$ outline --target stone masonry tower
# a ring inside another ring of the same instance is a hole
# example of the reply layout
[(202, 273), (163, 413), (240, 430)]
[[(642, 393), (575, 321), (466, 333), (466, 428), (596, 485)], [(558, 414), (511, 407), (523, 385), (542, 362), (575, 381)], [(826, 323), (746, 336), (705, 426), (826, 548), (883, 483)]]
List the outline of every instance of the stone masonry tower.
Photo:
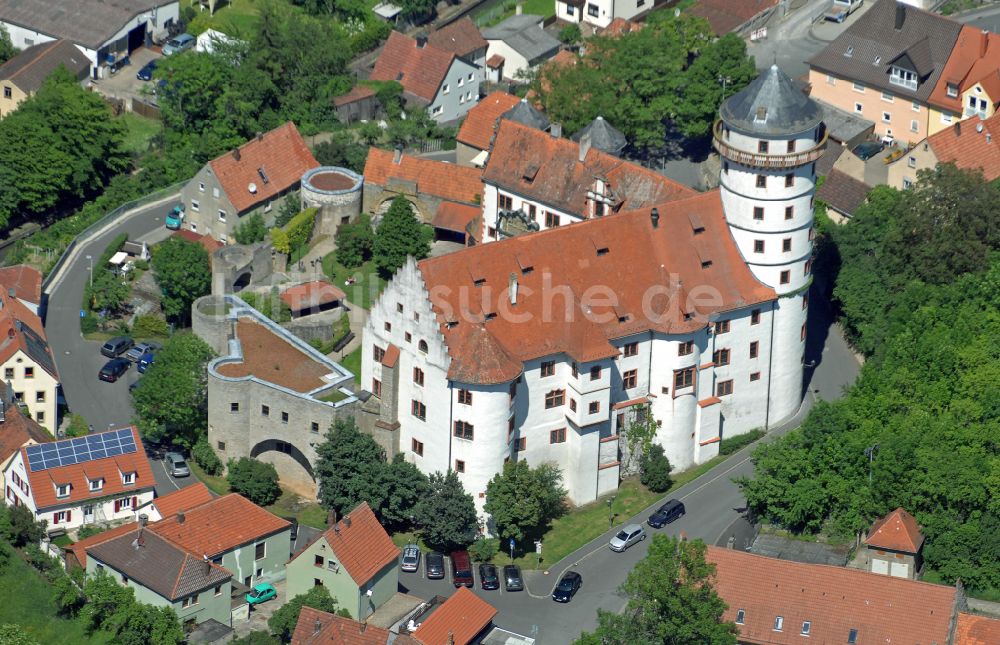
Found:
[(772, 323), (773, 344), (768, 419), (770, 425), (788, 418), (795, 413), (801, 401), (809, 285), (811, 281), (816, 161), (822, 154), (826, 143), (826, 133), (819, 106), (795, 86), (790, 78), (774, 65), (741, 91), (725, 101), (721, 108), (721, 120), (714, 125), (713, 143), (723, 159), (720, 181), (721, 199), (731, 233), (745, 261), (758, 280), (774, 289), (779, 296)]

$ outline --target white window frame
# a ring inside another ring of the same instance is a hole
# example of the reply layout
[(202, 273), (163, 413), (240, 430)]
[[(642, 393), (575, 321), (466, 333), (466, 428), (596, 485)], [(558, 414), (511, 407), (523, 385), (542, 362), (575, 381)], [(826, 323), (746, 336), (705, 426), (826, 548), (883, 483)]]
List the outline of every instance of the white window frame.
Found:
[(882, 122), (885, 123), (891, 123), (891, 113), (882, 111)]
[(132, 497), (128, 496), (119, 500), (119, 511), (128, 510), (132, 510)]
[(943, 111), (941, 114), (941, 122), (945, 124), (950, 124), (953, 122), (954, 116), (951, 112)]
[(65, 498), (70, 496), (71, 485), (67, 484), (60, 485), (56, 484), (56, 498)]
[(856, 102), (854, 106), (854, 112), (857, 114), (863, 114), (863, 104), (859, 103)]
[(441, 114), (443, 111), (443, 107), (441, 106), (436, 106), (432, 108), (432, 115), (436, 116), (437, 115)]
[(955, 98), (959, 96), (959, 87), (956, 85), (950, 83), (946, 83), (946, 93), (948, 97)]
[(88, 480), (89, 488), (90, 492), (96, 492), (102, 490), (103, 486), (103, 479), (98, 478), (100, 479)]
[(135, 472), (128, 472), (126, 473), (122, 473), (122, 481), (123, 485), (131, 485), (135, 483)]
[(442, 90), (442, 94), (447, 94), (451, 91), (450, 90), (449, 84), (445, 83), (443, 86)]
[(881, 99), (886, 102), (890, 103), (894, 103), (894, 96), (882, 90), (881, 95)]
[(213, 197), (218, 199), (220, 195), (220, 191), (218, 187), (213, 187)]
[(226, 221), (226, 215), (227, 215), (226, 211), (222, 209), (218, 209), (218, 217), (220, 222), (225, 223)]
[(922, 110), (920, 104), (915, 101), (911, 103), (911, 110), (918, 113)]
[(914, 133), (918, 133), (919, 131), (919, 122), (916, 120), (911, 120), (910, 129), (910, 131)]
[(200, 206), (198, 201), (193, 199), (191, 201), (191, 210), (197, 212), (201, 211), (200, 210)]
[(853, 90), (859, 93), (860, 93), (864, 94), (866, 90), (865, 86), (857, 81), (853, 81)]
[(916, 168), (917, 164), (917, 162), (916, 157), (915, 157), (911, 155), (908, 159), (908, 167), (912, 168)]
[(827, 74), (826, 77), (826, 83), (830, 85), (835, 85), (836, 83), (836, 79), (833, 75)]
[(896, 66), (891, 66), (890, 71), (889, 83), (912, 90), (916, 90), (918, 85), (916, 74), (910, 70), (906, 70)]
[(199, 182), (199, 191), (201, 192), (205, 192), (205, 186), (204, 182)]

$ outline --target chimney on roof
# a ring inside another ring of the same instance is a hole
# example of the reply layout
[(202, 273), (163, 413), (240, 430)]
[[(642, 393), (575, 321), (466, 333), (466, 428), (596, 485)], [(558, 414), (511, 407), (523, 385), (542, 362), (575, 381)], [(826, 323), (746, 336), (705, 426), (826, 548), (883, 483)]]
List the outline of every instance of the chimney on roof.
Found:
[(330, 527), (335, 526), (337, 522), (337, 514), (335, 510), (331, 510), (328, 514), (327, 521), (327, 526)]
[(515, 14), (518, 15), (522, 15), (523, 13), (523, 2), (519, 1), (516, 4)]
[(347, 515), (343, 518), (342, 523), (344, 524), (345, 528), (350, 528), (351, 526), (351, 519), (349, 515)]
[(655, 206), (654, 208), (652, 208), (650, 216), (651, 220), (652, 228), (656, 229), (658, 228), (659, 220), (660, 216), (658, 210)]
[(587, 154), (590, 150), (592, 141), (590, 133), (588, 132), (581, 137), (579, 144), (578, 160), (581, 164), (585, 161)]
[(397, 145), (394, 149), (393, 163), (397, 165), (401, 163), (402, 151), (403, 149), (401, 145)]
[(427, 43), (427, 37), (424, 35), (418, 35), (415, 40), (416, 40), (416, 45), (419, 50), (425, 47)]
[(263, 136), (264, 136), (262, 132), (258, 131), (256, 134), (256, 139), (259, 143), (260, 142), (263, 140)]
[(368, 622), (365, 621), (361, 622), (359, 627), (360, 633), (364, 634), (367, 628), (367, 623)]
[(904, 24), (906, 16), (906, 5), (901, 2), (897, 1), (896, 6), (894, 27), (896, 31), (900, 31)]
[(11, 287), (11, 288), (8, 289), (8, 296), (12, 298), (15, 297), (15, 289)]
[(207, 554), (203, 554), (203, 571), (206, 578), (210, 574), (211, 570), (211, 564)]
[(513, 272), (511, 272), (509, 278), (509, 297), (511, 305), (517, 305), (518, 286), (517, 275)]
[(961, 134), (961, 122), (956, 122), (954, 126), (954, 130), (955, 136), (960, 136)]
[(562, 127), (561, 123), (555, 122), (551, 124), (549, 130), (550, 134), (555, 138), (562, 138)]
[(977, 133), (982, 133), (984, 128), (982, 122), (978, 123), (977, 122), (976, 129)]
[(986, 54), (988, 48), (989, 34), (990, 32), (986, 29), (981, 30), (980, 51), (979, 57), (984, 58)]
[(235, 161), (240, 161), (241, 157), (240, 151), (239, 148), (235, 148), (232, 152), (232, 155)]
[(321, 621), (317, 619), (317, 620), (314, 621), (314, 634), (318, 634), (321, 630), (322, 629), (322, 625)]
[(183, 510), (179, 510), (176, 515), (178, 524), (183, 524), (185, 520), (185, 514)]
[(148, 516), (145, 514), (140, 514), (139, 517), (139, 522), (140, 528), (144, 527), (147, 525), (148, 521)]

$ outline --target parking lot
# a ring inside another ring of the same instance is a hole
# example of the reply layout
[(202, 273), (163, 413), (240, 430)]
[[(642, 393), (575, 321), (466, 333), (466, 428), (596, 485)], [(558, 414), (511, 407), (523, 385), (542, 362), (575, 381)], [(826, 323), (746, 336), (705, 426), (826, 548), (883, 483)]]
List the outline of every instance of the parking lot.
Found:
[(146, 92), (150, 91), (153, 83), (146, 81), (142, 81), (137, 78), (137, 73), (151, 60), (162, 58), (158, 47), (142, 47), (132, 52), (130, 56), (131, 64), (122, 68), (115, 74), (105, 78), (91, 81), (96, 89), (105, 96), (123, 99), (128, 98), (143, 98)]

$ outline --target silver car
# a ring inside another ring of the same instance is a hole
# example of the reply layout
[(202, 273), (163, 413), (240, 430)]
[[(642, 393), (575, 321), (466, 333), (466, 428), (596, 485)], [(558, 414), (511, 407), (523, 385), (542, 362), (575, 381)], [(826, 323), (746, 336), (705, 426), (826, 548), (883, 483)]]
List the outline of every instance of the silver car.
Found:
[(403, 550), (401, 561), (401, 570), (405, 572), (415, 572), (418, 570), (421, 556), (421, 552), (417, 544), (406, 544)]
[(196, 43), (196, 39), (191, 34), (183, 33), (164, 44), (162, 48), (163, 55), (166, 56), (183, 52), (194, 47)]
[(611, 549), (616, 552), (622, 552), (631, 546), (645, 539), (646, 534), (642, 526), (638, 524), (632, 524), (622, 527), (612, 539), (609, 545)]
[(182, 455), (176, 452), (167, 452), (164, 457), (170, 475), (174, 477), (186, 477), (190, 475), (190, 471), (188, 466)]

